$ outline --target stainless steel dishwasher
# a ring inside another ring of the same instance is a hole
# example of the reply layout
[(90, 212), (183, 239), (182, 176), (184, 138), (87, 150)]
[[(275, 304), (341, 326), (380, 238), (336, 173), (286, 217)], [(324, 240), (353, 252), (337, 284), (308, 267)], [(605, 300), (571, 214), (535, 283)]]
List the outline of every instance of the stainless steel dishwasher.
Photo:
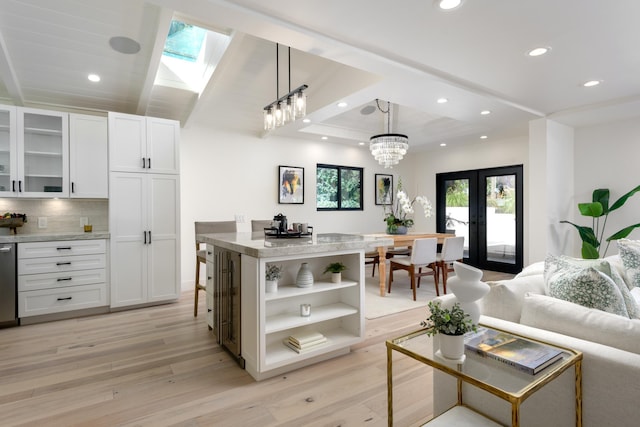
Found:
[(15, 243), (10, 244), (0, 244), (0, 327), (18, 325), (17, 310), (17, 248)]

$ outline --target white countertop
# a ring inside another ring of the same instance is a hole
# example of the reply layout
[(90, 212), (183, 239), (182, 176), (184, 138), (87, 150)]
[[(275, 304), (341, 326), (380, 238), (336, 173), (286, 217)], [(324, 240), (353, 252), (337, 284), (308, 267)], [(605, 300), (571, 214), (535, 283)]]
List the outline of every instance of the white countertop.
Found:
[(369, 249), (379, 246), (389, 246), (393, 244), (393, 240), (389, 238), (377, 237), (354, 234), (335, 233), (319, 234), (308, 237), (287, 238), (265, 237), (264, 232), (239, 232), (233, 233), (202, 234), (197, 237), (200, 241), (254, 257), (260, 258), (304, 254), (309, 254), (352, 249)]
[(82, 240), (105, 239), (110, 239), (110, 233), (102, 231), (95, 231), (93, 232), (66, 232), (46, 234), (26, 234), (4, 235), (0, 235), (0, 244), (5, 243), (14, 243), (37, 242), (63, 240)]

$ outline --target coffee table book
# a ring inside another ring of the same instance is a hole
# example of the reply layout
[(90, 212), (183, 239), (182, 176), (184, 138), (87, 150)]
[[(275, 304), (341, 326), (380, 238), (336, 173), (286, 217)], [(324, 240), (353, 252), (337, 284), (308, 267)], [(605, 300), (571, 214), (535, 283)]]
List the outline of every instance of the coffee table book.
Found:
[(528, 340), (500, 331), (484, 328), (479, 328), (477, 332), (465, 335), (465, 347), (469, 350), (473, 351), (483, 356), (494, 359), (514, 367), (524, 372), (534, 375), (551, 365), (562, 358), (562, 351), (554, 347), (533, 341)]

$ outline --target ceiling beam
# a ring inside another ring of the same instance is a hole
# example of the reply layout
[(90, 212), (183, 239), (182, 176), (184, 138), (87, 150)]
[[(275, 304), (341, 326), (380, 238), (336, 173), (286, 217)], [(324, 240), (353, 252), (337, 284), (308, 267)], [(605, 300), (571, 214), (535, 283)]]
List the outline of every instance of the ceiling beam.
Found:
[(24, 97), (13, 66), (4, 38), (0, 32), (0, 76), (9, 94), (16, 106), (24, 106)]
[(173, 11), (166, 8), (162, 8), (159, 15), (156, 35), (151, 57), (149, 63), (145, 80), (140, 95), (136, 112), (139, 115), (146, 115), (151, 96), (152, 91), (157, 73), (160, 65), (165, 43), (173, 16)]

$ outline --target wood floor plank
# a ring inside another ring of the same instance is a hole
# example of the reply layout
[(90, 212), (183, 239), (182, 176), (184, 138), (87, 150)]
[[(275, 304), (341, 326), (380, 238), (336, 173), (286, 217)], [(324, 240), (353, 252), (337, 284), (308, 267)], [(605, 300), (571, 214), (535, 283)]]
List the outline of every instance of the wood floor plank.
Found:
[[(202, 315), (193, 318), (193, 292), (185, 292), (177, 303), (0, 330), (0, 410), (2, 426), (224, 426), (387, 426), (385, 340), (416, 329), (425, 315), (424, 309), (417, 309), (366, 321), (366, 338), (345, 355), (259, 382), (255, 381), (218, 346)], [(431, 389), (431, 369), (394, 355), (395, 417), (397, 425), (411, 426), (429, 417), (432, 406)], [(199, 313), (206, 313), (205, 301), (202, 297)]]

